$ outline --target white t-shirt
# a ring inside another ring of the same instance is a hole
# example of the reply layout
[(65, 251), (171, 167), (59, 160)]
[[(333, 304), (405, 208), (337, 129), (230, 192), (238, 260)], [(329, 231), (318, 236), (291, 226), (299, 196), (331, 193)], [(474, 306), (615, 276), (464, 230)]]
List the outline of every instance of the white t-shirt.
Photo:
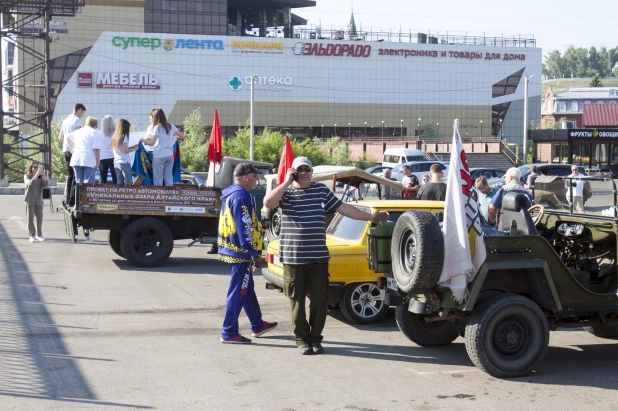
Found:
[[(575, 191), (573, 193), (573, 197), (584, 197), (584, 190), (585, 182), (582, 180), (567, 180), (567, 184), (571, 183), (576, 183)], [(573, 187), (568, 187), (567, 192), (567, 199), (570, 199), (571, 193), (571, 188)], [(571, 174), (567, 177), (581, 177), (583, 175), (581, 174), (576, 175), (578, 176), (573, 175), (575, 174)]]
[(123, 149), (123, 144), (125, 143), (129, 144), (129, 136), (124, 136), (121, 140), (119, 145), (117, 149), (113, 150), (114, 164), (130, 164), (131, 162), (130, 156), (133, 152), (129, 153), (125, 153)]
[(111, 149), (111, 137), (106, 136), (102, 131), (96, 131), (95, 135), (97, 140), (97, 144), (100, 149), (100, 160), (115, 158)]
[[(153, 135), (153, 131), (154, 127), (151, 125), (149, 125), (146, 131), (147, 139), (150, 139)], [(179, 130), (172, 124), (170, 124), (171, 128), (171, 131), (173, 138), (174, 143), (177, 139), (175, 135), (175, 133)], [(152, 152), (153, 152), (155, 148), (154, 144), (153, 146), (143, 144), (145, 146), (147, 151)]]
[(100, 149), (96, 136), (96, 130), (89, 126), (85, 126), (66, 136), (73, 141), (74, 146), (70, 166), (77, 166), (90, 167), (94, 168), (96, 165), (96, 159), (93, 149)]
[(65, 152), (71, 152), (71, 149), (67, 142), (67, 136), (75, 131), (77, 128), (83, 126), (80, 118), (74, 114), (71, 114), (62, 122), (61, 127), (64, 137), (62, 151)]
[(171, 126), (169, 132), (165, 133), (165, 128), (162, 126), (156, 126), (153, 130), (152, 134), (158, 136), (157, 140), (154, 146), (153, 158), (159, 158), (168, 157), (173, 155), (174, 133), (174, 128)]

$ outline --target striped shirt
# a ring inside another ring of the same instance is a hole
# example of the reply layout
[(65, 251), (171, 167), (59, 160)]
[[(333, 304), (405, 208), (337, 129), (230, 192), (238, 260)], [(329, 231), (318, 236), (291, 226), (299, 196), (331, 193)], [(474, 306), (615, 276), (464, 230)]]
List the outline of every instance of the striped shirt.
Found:
[(280, 239), (280, 256), (283, 264), (300, 265), (316, 262), (328, 262), (330, 257), (326, 244), (326, 227), (325, 222), (326, 214), (334, 214), (342, 203), (324, 184), (312, 182), (308, 188), (302, 189), (290, 185), (281, 198), (280, 205), (282, 212)]

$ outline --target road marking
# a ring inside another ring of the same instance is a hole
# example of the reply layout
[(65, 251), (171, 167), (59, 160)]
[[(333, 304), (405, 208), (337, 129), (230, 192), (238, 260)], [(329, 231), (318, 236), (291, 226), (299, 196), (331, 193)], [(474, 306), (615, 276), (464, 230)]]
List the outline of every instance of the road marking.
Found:
[(22, 217), (12, 216), (8, 219), (14, 221), (21, 229), (27, 231), (27, 227)]

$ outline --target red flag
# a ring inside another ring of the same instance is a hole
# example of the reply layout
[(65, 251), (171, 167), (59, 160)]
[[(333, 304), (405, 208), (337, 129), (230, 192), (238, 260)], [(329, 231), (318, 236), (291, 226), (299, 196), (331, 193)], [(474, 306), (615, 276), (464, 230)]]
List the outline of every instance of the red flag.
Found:
[(278, 170), (277, 185), (279, 185), (283, 183), (285, 179), (286, 175), (288, 169), (292, 167), (292, 164), (295, 158), (288, 136), (285, 136), (285, 143), (280, 161)]
[(207, 158), (212, 162), (216, 164), (219, 163), (222, 157), (222, 141), (220, 125), (218, 114), (217, 110), (215, 110), (214, 117), (214, 121), (211, 133), (210, 141), (208, 149)]

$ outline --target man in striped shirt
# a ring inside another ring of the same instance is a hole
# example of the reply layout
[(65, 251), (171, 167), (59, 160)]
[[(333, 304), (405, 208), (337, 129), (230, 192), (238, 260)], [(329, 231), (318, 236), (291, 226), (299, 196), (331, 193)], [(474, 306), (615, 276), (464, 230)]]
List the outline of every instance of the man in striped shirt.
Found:
[[(312, 165), (307, 157), (297, 157), (287, 172), (285, 181), (264, 198), (264, 205), (268, 208), (280, 207), (282, 214), (280, 238), (280, 256), (284, 269), (284, 293), (290, 300), (292, 320), (298, 351), (303, 355), (323, 353), (322, 340), (322, 332), (325, 324), (328, 305), (328, 262), (330, 258), (326, 243), (326, 227), (325, 220), (326, 214), (337, 212), (352, 219), (368, 221), (387, 221), (389, 213), (379, 210), (372, 214), (366, 213), (351, 205), (343, 203), (323, 184), (312, 181)], [(305, 311), (305, 297), (308, 293), (310, 297), (310, 314), (308, 322)]]

